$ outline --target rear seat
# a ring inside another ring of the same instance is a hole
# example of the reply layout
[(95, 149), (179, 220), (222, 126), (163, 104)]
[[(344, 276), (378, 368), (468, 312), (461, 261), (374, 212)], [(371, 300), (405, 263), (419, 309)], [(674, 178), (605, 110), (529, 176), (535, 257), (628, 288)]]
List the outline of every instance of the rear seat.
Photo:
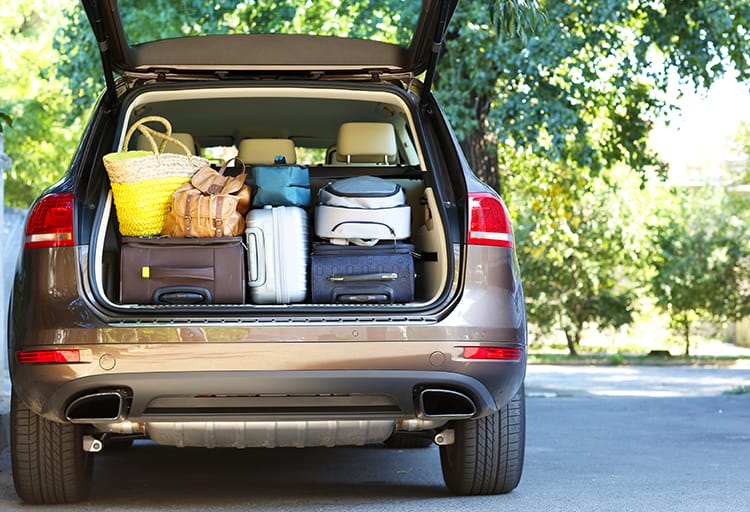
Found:
[(332, 165), (396, 165), (398, 161), (398, 147), (394, 127), (389, 123), (363, 122), (351, 122), (342, 124), (339, 129), (335, 153), (331, 154)]
[(271, 138), (267, 139), (251, 138), (253, 139), (243, 139), (240, 143), (238, 149), (238, 158), (243, 161), (246, 165), (266, 165), (273, 164), (277, 156), (282, 156), (286, 159), (286, 163), (291, 165), (296, 164), (297, 159), (295, 147), (293, 141), (289, 139), (275, 139)]
[[(190, 133), (177, 132), (171, 134), (171, 137), (177, 140), (183, 144), (195, 155), (200, 155), (200, 148)], [(184, 154), (184, 150), (179, 146), (169, 141), (167, 141), (166, 145), (162, 152), (171, 153)], [(139, 136), (137, 142), (137, 150), (151, 151), (152, 148), (147, 139), (143, 136)], [(159, 144), (159, 138), (155, 141)]]

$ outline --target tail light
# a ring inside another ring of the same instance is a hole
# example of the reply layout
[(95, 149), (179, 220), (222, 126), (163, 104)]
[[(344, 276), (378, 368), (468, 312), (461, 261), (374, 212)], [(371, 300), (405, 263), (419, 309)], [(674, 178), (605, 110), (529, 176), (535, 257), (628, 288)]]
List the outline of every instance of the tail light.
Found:
[(468, 244), (473, 245), (486, 245), (513, 248), (512, 230), (509, 214), (502, 202), (495, 196), (489, 193), (469, 193), (469, 223)]
[(79, 350), (40, 350), (36, 351), (24, 351), (16, 352), (16, 360), (21, 364), (59, 363), (77, 363), (81, 361), (80, 352)]
[(42, 198), (34, 207), (29, 214), (26, 226), (24, 249), (74, 246), (74, 199), (72, 194), (51, 194)]
[(497, 347), (473, 346), (468, 346), (463, 348), (463, 357), (466, 359), (470, 359), (479, 360), (477, 359), (492, 360), (520, 361), (523, 353), (521, 349)]

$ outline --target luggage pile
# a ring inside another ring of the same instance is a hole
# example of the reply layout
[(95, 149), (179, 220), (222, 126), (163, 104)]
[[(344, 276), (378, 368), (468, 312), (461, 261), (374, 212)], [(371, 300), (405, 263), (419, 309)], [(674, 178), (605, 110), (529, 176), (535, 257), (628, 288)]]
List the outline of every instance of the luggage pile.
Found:
[[(307, 302), (317, 304), (387, 304), (414, 301), (414, 246), (407, 242), (411, 234), (411, 211), (403, 189), (395, 182), (368, 175), (334, 180), (319, 189), (316, 204), (311, 204), (309, 168), (297, 164), (293, 144), (288, 140), (267, 139), (272, 143), (273, 164), (267, 154), (257, 158), (240, 150), (238, 162), (243, 167), (237, 176), (224, 176), (226, 163), (219, 171), (205, 166), (173, 194), (174, 201), (160, 238), (123, 236), (121, 252), (121, 302), (125, 304), (290, 304)], [(311, 226), (308, 210), (314, 214)]]
[(315, 234), (326, 242), (314, 244), (312, 256), (312, 301), (326, 303), (378, 303), (411, 302), (414, 297), (414, 276), (413, 245), (402, 242), (410, 236), (411, 222), (411, 209), (406, 203), (405, 193), (398, 184), (373, 176), (360, 176), (335, 181), (320, 189), (315, 214)]

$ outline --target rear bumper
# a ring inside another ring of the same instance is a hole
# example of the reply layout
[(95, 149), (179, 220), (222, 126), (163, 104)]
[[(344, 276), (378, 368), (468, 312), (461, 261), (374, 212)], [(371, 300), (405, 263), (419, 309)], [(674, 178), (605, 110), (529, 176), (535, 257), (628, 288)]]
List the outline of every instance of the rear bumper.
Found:
[(277, 344), (258, 343), (250, 344), (127, 345), (88, 347), (82, 348), (85, 361), (77, 364), (13, 364), (14, 391), (37, 413), (55, 421), (66, 421), (66, 411), (73, 400), (88, 394), (116, 391), (125, 397), (124, 419), (135, 421), (270, 421), (289, 420), (451, 418), (452, 414), (438, 414), (422, 405), (421, 394), (423, 390), (454, 391), (466, 396), (474, 406), (470, 417), (481, 417), (493, 412), (507, 403), (520, 386), (525, 376), (525, 351), (520, 361), (469, 361), (461, 359), (462, 343), (339, 343)]
[(497, 404), (485, 385), (473, 377), (445, 372), (380, 371), (360, 370), (354, 371), (209, 372), (147, 373), (89, 377), (70, 382), (57, 389), (46, 401), (41, 412), (46, 416), (63, 417), (71, 398), (105, 390), (118, 390), (124, 394), (128, 403), (124, 411), (125, 419), (144, 422), (159, 421), (206, 421), (209, 417), (213, 421), (295, 421), (317, 419), (391, 419), (425, 417), (419, 399), (420, 391), (427, 389), (441, 389), (457, 391), (468, 396), (476, 407), (475, 417), (484, 416), (496, 410)]

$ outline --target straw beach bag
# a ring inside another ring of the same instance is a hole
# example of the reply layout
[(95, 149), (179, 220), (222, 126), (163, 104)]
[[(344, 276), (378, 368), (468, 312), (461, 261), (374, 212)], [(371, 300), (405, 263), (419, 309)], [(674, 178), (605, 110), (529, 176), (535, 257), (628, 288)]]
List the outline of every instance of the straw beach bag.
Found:
[[(137, 121), (129, 128), (120, 151), (103, 156), (103, 162), (110, 180), (120, 232), (123, 236), (144, 236), (159, 235), (172, 202), (172, 194), (183, 184), (189, 181), (195, 171), (210, 164), (207, 159), (193, 155), (183, 143), (171, 136), (172, 128), (168, 120), (159, 116), (148, 116)], [(127, 151), (129, 141), (137, 129), (150, 144), (152, 151)], [(176, 154), (163, 152), (168, 141), (184, 150), (184, 154)], [(159, 122), (164, 128), (164, 132), (145, 126), (149, 122)], [(155, 138), (161, 139), (158, 146)]]

